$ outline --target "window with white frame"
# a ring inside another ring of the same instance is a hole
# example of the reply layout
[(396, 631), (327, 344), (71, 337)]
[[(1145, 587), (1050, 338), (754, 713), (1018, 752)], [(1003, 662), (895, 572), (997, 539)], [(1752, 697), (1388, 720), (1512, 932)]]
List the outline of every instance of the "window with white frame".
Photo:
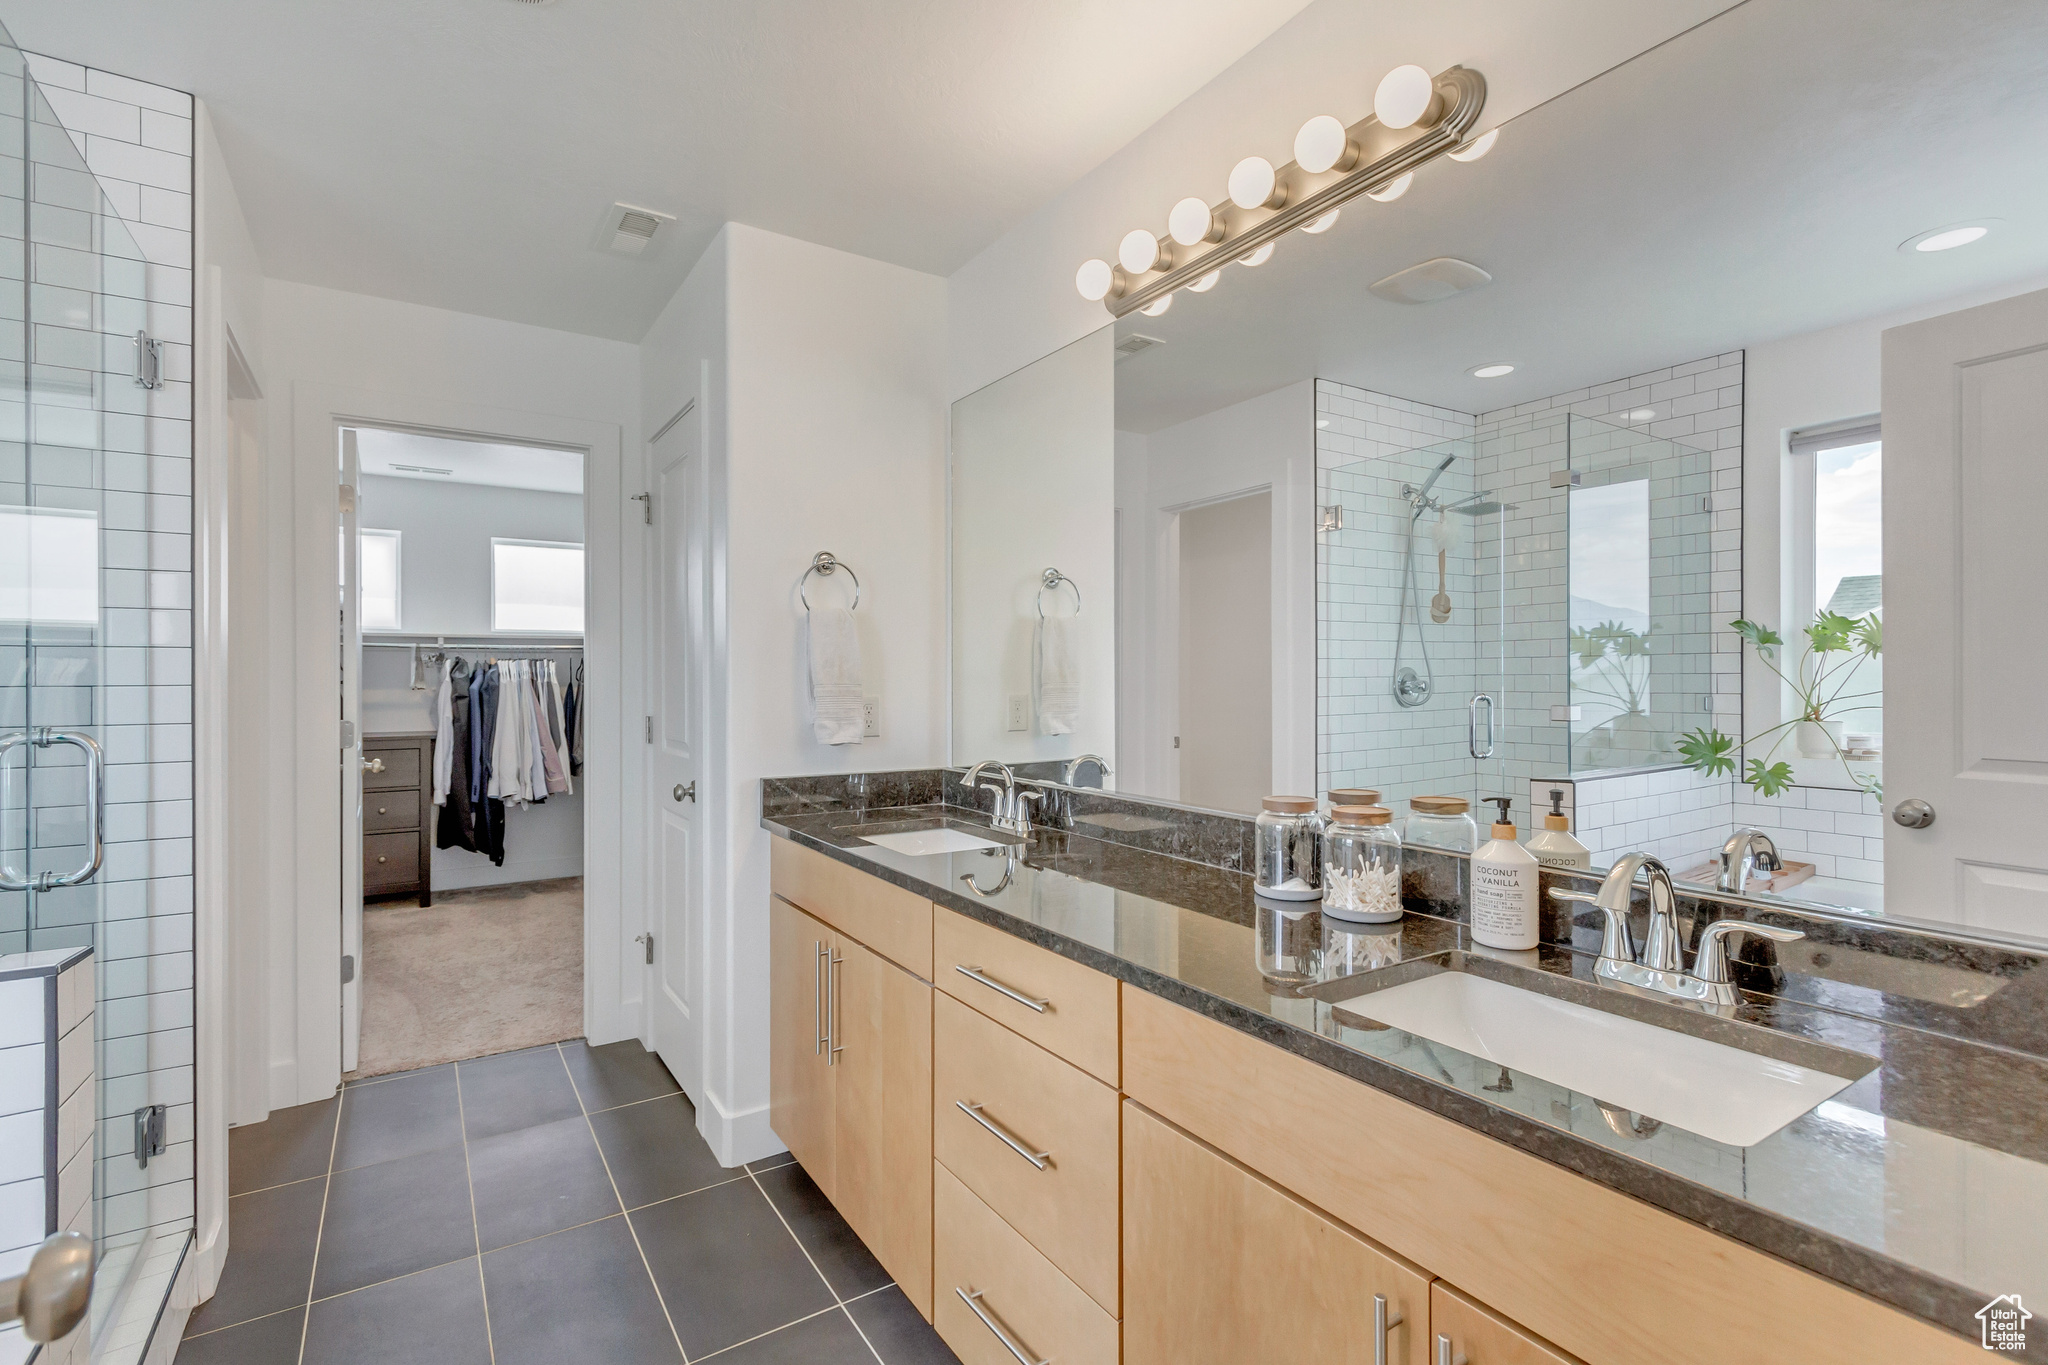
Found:
[(359, 532), (359, 628), (363, 630), (397, 630), (401, 628), (401, 593), (402, 531), (362, 528)]
[[(1875, 613), (1882, 620), (1882, 439), (1877, 420), (1869, 419), (1793, 433), (1790, 442), (1794, 542), (1788, 566), (1792, 576), (1791, 603), (1796, 624), (1804, 627), (1822, 610), (1857, 620)], [(1882, 655), (1863, 659), (1845, 679), (1842, 691), (1844, 746), (1859, 756), (1880, 753), (1883, 728)], [(1798, 646), (1798, 636), (1786, 630), (1790, 648)]]
[(492, 597), (494, 630), (536, 633), (582, 633), (584, 626), (584, 546), (580, 544), (492, 538)]

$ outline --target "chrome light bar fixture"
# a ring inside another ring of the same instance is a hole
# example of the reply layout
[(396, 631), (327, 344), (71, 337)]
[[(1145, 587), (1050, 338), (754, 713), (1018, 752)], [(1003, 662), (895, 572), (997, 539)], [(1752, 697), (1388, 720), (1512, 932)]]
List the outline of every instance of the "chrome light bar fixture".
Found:
[(1269, 259), (1279, 238), (1298, 228), (1314, 235), (1334, 225), (1340, 206), (1363, 194), (1388, 203), (1404, 194), (1416, 169), (1446, 155), (1461, 161), (1476, 160), (1492, 148), (1498, 130), (1466, 142), (1483, 109), (1487, 87), (1480, 73), (1457, 65), (1433, 77), (1418, 66), (1402, 66), (1387, 74), (1375, 92), (1374, 113), (1347, 127), (1328, 114), (1308, 120), (1295, 137), (1295, 160), (1276, 169), (1262, 157), (1247, 157), (1230, 174), (1228, 198), (1213, 206), (1191, 196), (1172, 207), (1165, 237), (1138, 228), (1122, 239), (1115, 264), (1092, 258), (1077, 270), (1076, 287), (1085, 299), (1102, 301), (1115, 318), (1138, 312), (1154, 317), (1166, 311), (1176, 291), (1205, 292), (1217, 283), (1223, 267), (1238, 262), (1254, 267)]

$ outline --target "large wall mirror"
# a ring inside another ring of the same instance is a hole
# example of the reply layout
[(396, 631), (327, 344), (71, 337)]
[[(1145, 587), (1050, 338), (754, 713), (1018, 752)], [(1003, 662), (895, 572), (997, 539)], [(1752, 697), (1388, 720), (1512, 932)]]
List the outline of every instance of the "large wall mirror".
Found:
[[(1883, 575), (1881, 330), (2048, 285), (2048, 9), (2014, 0), (1752, 0), (1507, 123), (1484, 159), (1426, 165), (1395, 201), (1353, 200), (1323, 232), (1296, 232), (1155, 316), (1134, 313), (957, 403), (952, 432), (953, 762), (998, 758), (1035, 776), (1208, 808), (1251, 813), (1265, 793), (1373, 787), (1400, 817), (1413, 796), (1511, 797), (1523, 826), (1556, 789), (1597, 862), (1638, 847), (1701, 877), (1734, 829), (1766, 829), (1798, 872), (1749, 887), (1869, 911), (1884, 907)], [(1827, 614), (1854, 627), (1817, 663), (1830, 677), (1818, 719), (1802, 724), (1804, 629)], [(1398, 272), (1446, 257), (1480, 267), (1476, 288), (1389, 285)], [(1777, 774), (1760, 784), (1697, 762), (1717, 734)], [(1778, 632), (1780, 682), (1734, 624), (1741, 617)], [(1987, 228), (1953, 250), (1930, 234)]]

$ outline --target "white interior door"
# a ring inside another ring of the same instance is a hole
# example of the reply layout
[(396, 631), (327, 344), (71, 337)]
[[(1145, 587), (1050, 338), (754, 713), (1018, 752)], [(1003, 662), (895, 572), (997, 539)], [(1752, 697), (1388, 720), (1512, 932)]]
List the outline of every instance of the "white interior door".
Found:
[(360, 543), (358, 533), (357, 495), (359, 466), (355, 431), (345, 428), (341, 434), (342, 450), (339, 505), (339, 628), (341, 751), (338, 777), (341, 787), (339, 911), (342, 925), (343, 977), (341, 1031), (342, 1072), (354, 1071), (358, 1065), (361, 1028), (363, 834), (361, 812), (361, 642), (359, 616)]
[(705, 717), (701, 673), (705, 658), (702, 411), (692, 404), (654, 440), (650, 461), (651, 514), (654, 525), (654, 670), (650, 809), (653, 813), (650, 930), (652, 934), (649, 992), (655, 1049), (688, 1093), (701, 1096), (701, 1030), (697, 1012), (703, 958), (702, 871), (704, 828), (700, 787)]
[[(2048, 671), (2048, 636), (2040, 628), (2039, 597), (2048, 578), (2048, 539), (2040, 523), (2048, 502), (2048, 290), (1892, 329), (1883, 340), (1883, 555), (1887, 737), (1885, 874), (1887, 908), (1903, 916), (1955, 920), (1978, 928), (2048, 937), (2048, 710), (2041, 702)], [(1933, 822), (1917, 828), (1898, 823), (1914, 801), (1932, 808)]]

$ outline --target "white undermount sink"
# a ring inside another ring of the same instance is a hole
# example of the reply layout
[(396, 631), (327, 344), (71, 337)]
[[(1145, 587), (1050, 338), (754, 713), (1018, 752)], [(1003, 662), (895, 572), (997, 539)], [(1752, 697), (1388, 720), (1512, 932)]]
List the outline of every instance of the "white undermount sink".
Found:
[(915, 856), (969, 851), (1004, 847), (1003, 842), (952, 828), (932, 828), (919, 830), (859, 835), (864, 841), (895, 852)]
[(1754, 1145), (1854, 1082), (1846, 1078), (1461, 971), (1446, 971), (1333, 1003), (1345, 1011), (1738, 1148)]

